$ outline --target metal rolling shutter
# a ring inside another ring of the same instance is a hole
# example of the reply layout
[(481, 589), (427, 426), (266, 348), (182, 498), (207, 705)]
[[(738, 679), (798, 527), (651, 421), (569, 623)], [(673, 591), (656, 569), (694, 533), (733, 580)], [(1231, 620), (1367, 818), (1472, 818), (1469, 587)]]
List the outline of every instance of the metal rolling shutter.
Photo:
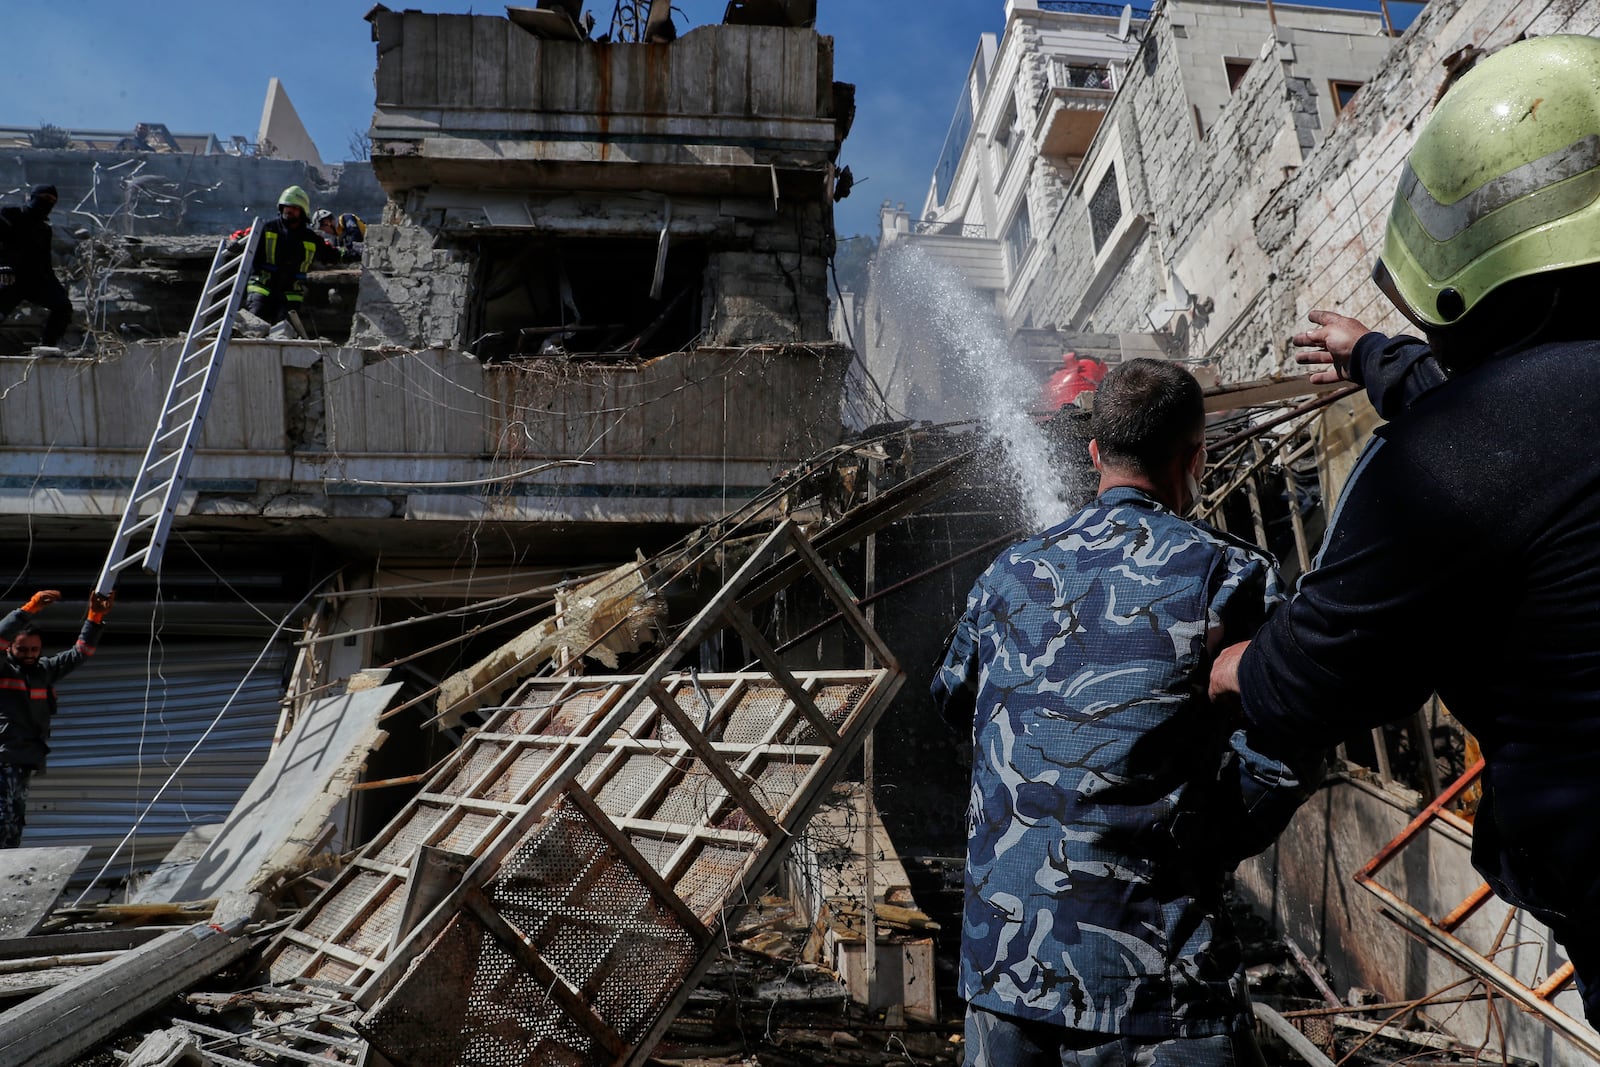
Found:
[[(53, 727), (48, 771), (32, 780), (24, 847), (89, 845), (92, 849), (80, 875), (93, 875), (128, 831), (153, 796), (209, 726), (261, 651), (265, 637), (214, 641), (164, 640), (153, 649), (141, 644), (102, 646), (95, 658), (58, 684), (59, 708)], [(154, 868), (191, 826), (224, 820), (266, 758), (278, 719), (290, 645), (281, 639), (261, 662), (214, 730), (153, 808), (106, 876)]]

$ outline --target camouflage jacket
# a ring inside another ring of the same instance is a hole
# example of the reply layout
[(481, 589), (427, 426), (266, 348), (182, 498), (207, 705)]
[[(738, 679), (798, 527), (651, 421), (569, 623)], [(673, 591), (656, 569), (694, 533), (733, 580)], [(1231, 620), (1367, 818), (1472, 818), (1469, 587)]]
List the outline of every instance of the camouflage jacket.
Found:
[(974, 750), (960, 984), (961, 996), (990, 1011), (1075, 1029), (1138, 1037), (1196, 1037), (1232, 1032), (1250, 1017), (1238, 946), (1221, 906), (1222, 875), (1242, 858), (1270, 844), (1315, 780), (1246, 747), (1242, 734), (1206, 697), (1210, 663), (1225, 644), (1249, 638), (1282, 598), (1274, 562), (1254, 548), (1180, 517), (1138, 490), (1116, 487), (1069, 520), (1004, 552), (977, 581), (932, 689), (948, 714), (972, 712)]

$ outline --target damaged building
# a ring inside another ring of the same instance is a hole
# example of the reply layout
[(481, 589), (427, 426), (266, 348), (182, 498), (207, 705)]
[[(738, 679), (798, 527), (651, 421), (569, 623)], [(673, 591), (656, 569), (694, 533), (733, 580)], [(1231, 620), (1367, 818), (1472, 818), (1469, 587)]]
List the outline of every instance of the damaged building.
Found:
[[(279, 194), (290, 185), (306, 188), (316, 205), (370, 219), (379, 218), (387, 197), (366, 161), (324, 164), (280, 80), (270, 79), (255, 139), (171, 131), (163, 122), (140, 122), (130, 131), (0, 126), (0, 193), (9, 198), (38, 185), (55, 185), (60, 196), (52, 217), (54, 261), (76, 312), (65, 343), (83, 355), (114, 355), (124, 343), (181, 334), (195, 312), (193, 295), (204, 280), (218, 237), (249, 226), (253, 216), (272, 217)], [(359, 272), (341, 265), (311, 273), (304, 322), (312, 335), (342, 341), (349, 336)], [(0, 324), (0, 355), (26, 355), (39, 335), (45, 312), (28, 304)]]
[[(926, 686), (973, 577), (1027, 526), (1027, 488), (1004, 480), (961, 371), (929, 358), (952, 340), (897, 308), (883, 265), (906, 250), (955, 272), (986, 352), (1015, 356), (1028, 408), (1064, 354), (1184, 360), (1206, 383), (1213, 458), (1201, 512), (1304, 570), (1331, 501), (1375, 418), (1359, 397), (1296, 379), (1285, 341), (1310, 307), (1336, 306), (1390, 327), (1366, 275), (1410, 137), (1460, 48), (1499, 46), (1522, 32), (1593, 31), (1583, 11), (1436, 0), (1400, 35), (1383, 12), (1198, 0), (1125, 8), (1075, 0), (1008, 0), (1005, 33), (980, 41), (919, 219), (888, 203), (872, 288), (828, 300), (841, 155), (855, 106), (810, 3), (742, 0), (717, 24), (667, 32), (636, 3), (606, 42), (564, 1), (487, 16), (371, 10), (376, 59), (371, 171), (334, 177), (304, 161), (214, 153), (217, 168), (254, 167), (259, 216), (292, 166), (327, 199), (361, 203), (355, 182), (374, 183), (362, 265), (317, 283), (316, 338), (229, 341), (158, 575), (126, 569), (102, 651), (63, 687), (49, 772), (35, 781), (25, 845), (0, 870), (11, 924), (0, 951), (0, 1064), (355, 1064), (954, 1061), (966, 743), (937, 720)], [(1463, 1064), (1492, 1026), (1504, 1037), (1496, 1062), (1587, 1063), (1598, 1050), (1543, 930), (1483, 895), (1469, 864), (1468, 753), (1442, 710), (1360, 742), (1275, 848), (1239, 869), (1237, 894), (1264, 919), (1256, 981), (1295, 987), (1265, 1019), (1282, 1062), (1395, 1062), (1420, 1050)], [(165, 389), (193, 350), (147, 295), (193, 309), (216, 236), (239, 220), (187, 170), (182, 224), (143, 208), (77, 242), (120, 249), (148, 295), (106, 284), (79, 359), (0, 355), (0, 540), (21, 572), (9, 595), (60, 586), (70, 595), (44, 622), (62, 629), (138, 484)], [(18, 152), (29, 181), (55, 179), (65, 204), (140, 188), (107, 172), (157, 174), (165, 153), (94, 142)], [(1081, 410), (1041, 420), (1064, 505), (1088, 490)]]

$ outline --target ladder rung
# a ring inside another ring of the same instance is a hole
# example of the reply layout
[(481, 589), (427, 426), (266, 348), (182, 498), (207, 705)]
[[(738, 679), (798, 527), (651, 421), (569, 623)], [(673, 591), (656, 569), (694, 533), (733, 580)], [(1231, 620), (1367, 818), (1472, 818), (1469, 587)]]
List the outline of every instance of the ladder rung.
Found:
[(143, 492), (132, 498), (131, 503), (136, 504), (141, 503), (146, 500), (164, 493), (171, 484), (171, 479), (169, 478), (155, 485)]
[(143, 473), (147, 475), (155, 471), (164, 465), (175, 460), (182, 452), (181, 448), (165, 454), (158, 459), (151, 461)]
[(209, 362), (205, 367), (193, 372), (176, 383), (173, 387), (174, 390), (182, 387), (199, 378), (203, 378), (208, 374), (210, 367)]
[[(192, 419), (182, 423), (163, 433), (156, 440), (157, 443), (163, 443), (176, 436), (186, 434), (192, 423)], [(165, 462), (164, 458), (161, 462)]]
[[(180, 358), (180, 362), (189, 362), (201, 357), (201, 355), (215, 349), (219, 341), (218, 336), (212, 336), (203, 343), (189, 350)], [(203, 330), (201, 336), (205, 336)]]
[(233, 288), (238, 276), (238, 269), (226, 267), (211, 276), (215, 283), (207, 289), (205, 295), (209, 297), (220, 291), (229, 291)]
[(158, 511), (135, 524), (126, 530), (126, 535), (130, 537), (147, 527), (151, 526), (158, 522), (162, 517), (162, 512)]
[(209, 316), (215, 311), (219, 309), (226, 309), (231, 300), (231, 293), (228, 298), (217, 301), (203, 309), (199, 317), (203, 319)]
[(136, 553), (129, 555), (109, 566), (108, 569), (111, 573), (116, 573), (121, 571), (138, 562), (141, 562), (148, 556), (148, 547)]
[(194, 404), (200, 397), (202, 393), (196, 393), (177, 402), (168, 407), (163, 413), (164, 417), (178, 412), (183, 408)]

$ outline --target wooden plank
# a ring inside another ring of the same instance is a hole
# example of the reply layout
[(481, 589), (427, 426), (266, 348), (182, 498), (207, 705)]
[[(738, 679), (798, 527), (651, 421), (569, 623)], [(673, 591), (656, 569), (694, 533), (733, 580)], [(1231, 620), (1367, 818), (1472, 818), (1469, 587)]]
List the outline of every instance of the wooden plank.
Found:
[(0, 1064), (58, 1067), (68, 1064), (165, 1000), (245, 956), (253, 942), (204, 923), (171, 932), (0, 1014)]
[(101, 930), (78, 933), (50, 934), (0, 940), (0, 960), (37, 957), (46, 955), (104, 951), (125, 951), (139, 946), (170, 932), (170, 927), (138, 927), (118, 930)]
[(26, 938), (51, 911), (72, 873), (81, 865), (89, 850), (86, 845), (63, 848), (20, 848), (0, 850), (0, 939)]

